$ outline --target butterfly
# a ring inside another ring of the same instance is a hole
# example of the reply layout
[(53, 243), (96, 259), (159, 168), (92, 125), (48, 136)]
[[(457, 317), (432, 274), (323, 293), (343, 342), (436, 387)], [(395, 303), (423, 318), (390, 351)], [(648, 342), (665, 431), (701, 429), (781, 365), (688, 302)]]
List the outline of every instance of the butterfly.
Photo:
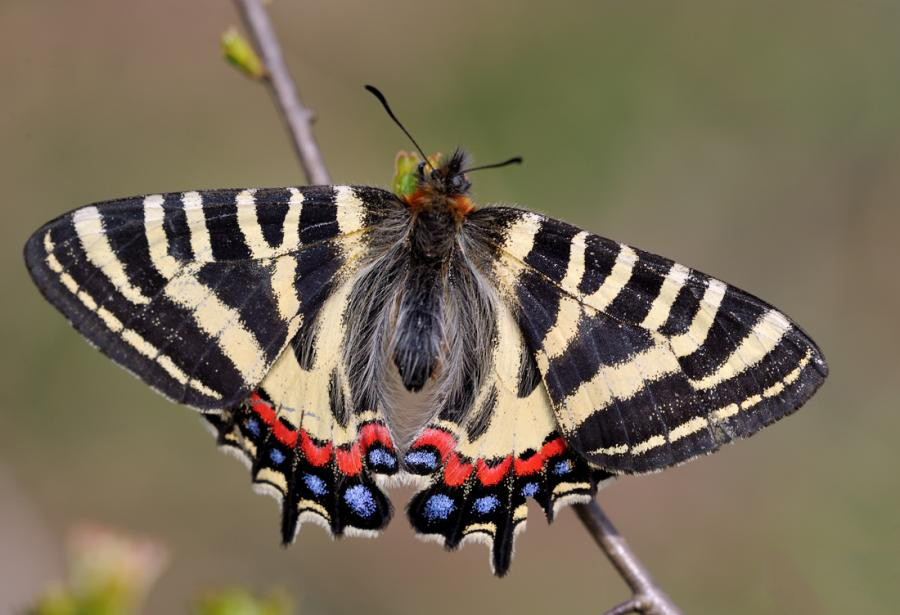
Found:
[[(694, 269), (533, 212), (506, 206), (475, 207), (467, 174), (484, 167), (470, 168), (459, 150), (446, 158), (400, 156), (393, 190), (347, 185), (189, 191), (132, 197), (81, 207), (44, 225), (26, 242), (25, 261), (37, 288), (93, 345), (171, 400), (199, 409), (223, 447), (248, 462), (254, 484), (281, 500), (283, 543), (291, 543), (303, 521), (318, 522), (334, 535), (378, 533), (391, 519), (392, 507), (383, 489), (392, 479), (416, 477), (422, 484), (406, 510), (414, 530), (454, 548), (470, 537), (490, 543), (492, 570), (501, 577), (509, 570), (515, 534), (527, 517), (527, 499), (537, 501), (550, 521), (561, 506), (590, 500), (600, 485), (620, 475), (657, 471), (714, 451), (788, 415), (808, 400), (828, 374), (823, 354), (809, 336), (780, 311), (750, 294)], [(377, 90), (372, 89), (390, 115), (412, 140)]]

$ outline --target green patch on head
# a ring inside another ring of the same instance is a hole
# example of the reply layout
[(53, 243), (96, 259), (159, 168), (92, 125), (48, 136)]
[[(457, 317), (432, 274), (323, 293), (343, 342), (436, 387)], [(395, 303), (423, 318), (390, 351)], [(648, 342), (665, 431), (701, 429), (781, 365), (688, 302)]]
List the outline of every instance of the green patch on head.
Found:
[[(392, 181), (391, 188), (395, 194), (401, 197), (408, 197), (414, 193), (418, 185), (417, 168), (422, 159), (416, 152), (411, 152), (399, 151), (395, 159), (395, 173)], [(439, 166), (442, 158), (442, 154), (438, 153), (428, 157), (428, 165), (432, 168)]]

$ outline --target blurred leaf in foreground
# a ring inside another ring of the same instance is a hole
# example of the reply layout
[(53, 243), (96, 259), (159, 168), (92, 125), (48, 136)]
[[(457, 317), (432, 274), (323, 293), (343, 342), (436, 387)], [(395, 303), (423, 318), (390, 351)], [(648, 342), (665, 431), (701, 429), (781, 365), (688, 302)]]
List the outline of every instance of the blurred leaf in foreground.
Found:
[(46, 591), (28, 612), (33, 615), (129, 615), (137, 612), (149, 588), (157, 579), (168, 561), (166, 550), (157, 542), (122, 535), (105, 528), (94, 526), (86, 526), (73, 531), (69, 541), (69, 577), (66, 582), (57, 584)]
[(275, 593), (262, 597), (257, 597), (242, 589), (234, 588), (211, 593), (199, 600), (194, 609), (195, 615), (289, 615), (293, 612), (289, 598), (281, 593)]

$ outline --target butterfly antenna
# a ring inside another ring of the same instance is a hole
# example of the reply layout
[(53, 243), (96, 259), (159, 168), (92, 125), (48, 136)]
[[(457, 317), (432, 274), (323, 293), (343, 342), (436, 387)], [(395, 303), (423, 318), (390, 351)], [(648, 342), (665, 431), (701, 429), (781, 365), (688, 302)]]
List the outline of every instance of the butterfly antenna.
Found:
[(384, 95), (375, 87), (371, 85), (365, 85), (365, 89), (374, 95), (380, 102), (389, 116), (405, 134), (418, 151), (427, 165), (433, 169), (433, 167), (422, 149), (412, 136), (395, 115), (389, 105)]
[(520, 164), (523, 162), (523, 158), (521, 156), (517, 156), (502, 162), (479, 166), (466, 169), (460, 172), (466, 173), (478, 170), (490, 169), (494, 168), (498, 168), (514, 164)]

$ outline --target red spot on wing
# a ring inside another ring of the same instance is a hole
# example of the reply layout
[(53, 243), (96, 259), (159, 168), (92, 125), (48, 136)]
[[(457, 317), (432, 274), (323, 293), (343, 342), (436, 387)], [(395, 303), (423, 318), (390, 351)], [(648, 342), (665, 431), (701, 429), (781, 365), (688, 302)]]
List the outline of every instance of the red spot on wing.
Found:
[(509, 470), (513, 460), (512, 456), (508, 455), (502, 461), (495, 465), (489, 466), (483, 459), (479, 459), (477, 463), (478, 470), (477, 477), (484, 486), (492, 486), (499, 483), (505, 477)]
[(278, 441), (285, 446), (292, 448), (296, 446), (298, 436), (298, 432), (286, 426), (278, 420), (275, 412), (271, 405), (254, 392), (250, 397), (250, 404), (253, 411), (267, 424)]
[(540, 472), (545, 462), (545, 459), (542, 453), (539, 452), (534, 454), (527, 459), (520, 458), (516, 458), (514, 462), (514, 467), (515, 473), (519, 476), (524, 476)]
[(352, 445), (349, 449), (337, 448), (335, 456), (338, 469), (341, 473), (350, 476), (354, 476), (358, 474), (362, 471), (362, 458), (361, 449), (358, 442)]
[(371, 445), (375, 443), (379, 443), (386, 448), (393, 450), (394, 447), (388, 430), (385, 426), (378, 423), (368, 423), (362, 427), (360, 431), (359, 440), (363, 451), (367, 452)]
[[(273, 407), (254, 391), (248, 399), (251, 409), (270, 429), (278, 441), (290, 448), (299, 447), (307, 461), (314, 466), (321, 467), (331, 461), (333, 451), (338, 469), (343, 474), (353, 476), (362, 472), (362, 456), (372, 445), (377, 443), (393, 451), (394, 447), (388, 429), (382, 424), (374, 422), (366, 424), (360, 429), (357, 441), (349, 448), (340, 448), (335, 451), (333, 443), (329, 441), (321, 446), (315, 443), (310, 435), (303, 429), (294, 430), (280, 422)], [(416, 444), (436, 446), (444, 458), (453, 448), (456, 442), (448, 433), (434, 428), (425, 432)]]
[(251, 409), (267, 424), (271, 427), (276, 422), (276, 417), (274, 409), (255, 392), (251, 394), (249, 400), (251, 405)]
[(542, 470), (547, 461), (556, 456), (563, 454), (566, 449), (565, 441), (561, 436), (544, 444), (541, 450), (526, 459), (521, 457), (515, 459), (514, 464), (515, 473), (520, 476), (524, 476), (536, 473)]
[(316, 445), (308, 434), (304, 430), (300, 430), (300, 448), (307, 460), (313, 465), (319, 467), (325, 465), (331, 458), (333, 447), (331, 441), (321, 446)]
[(287, 427), (277, 420), (275, 424), (272, 428), (273, 433), (278, 441), (284, 445), (291, 448), (296, 446), (298, 439), (298, 432)]
[(456, 445), (456, 440), (452, 435), (443, 430), (432, 428), (425, 430), (422, 434), (413, 444), (411, 449), (429, 446), (435, 447), (440, 453), (442, 460), (446, 460), (447, 457)]
[(564, 453), (567, 447), (565, 441), (562, 437), (559, 437), (547, 443), (541, 449), (540, 453), (546, 460)]
[(473, 470), (473, 465), (468, 463), (463, 463), (458, 455), (454, 452), (450, 454), (445, 463), (444, 470), (444, 483), (449, 486), (454, 487), (463, 485), (471, 474)]

